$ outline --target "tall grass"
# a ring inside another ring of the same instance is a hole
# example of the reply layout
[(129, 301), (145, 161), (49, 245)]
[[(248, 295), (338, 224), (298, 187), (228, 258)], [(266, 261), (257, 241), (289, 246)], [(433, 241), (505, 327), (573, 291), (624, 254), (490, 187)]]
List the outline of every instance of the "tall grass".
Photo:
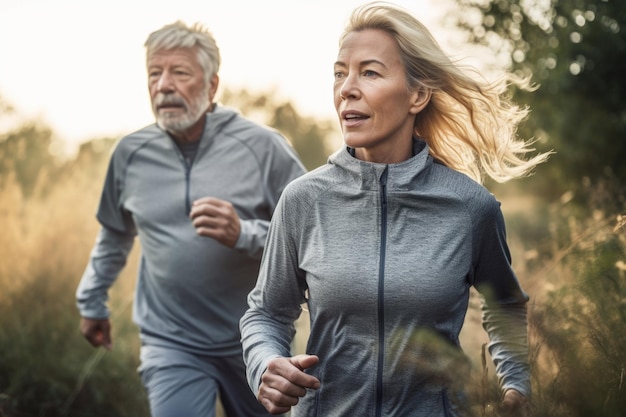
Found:
[[(10, 173), (0, 178), (0, 408), (0, 417), (60, 417), (97, 416), (147, 417), (149, 413), (145, 394), (137, 373), (139, 345), (137, 331), (130, 318), (132, 294), (134, 290), (138, 244), (134, 250), (130, 262), (112, 289), (111, 300), (114, 346), (111, 352), (93, 349), (79, 334), (74, 292), (87, 261), (98, 227), (94, 217), (111, 142), (94, 143), (91, 149), (84, 149), (76, 160), (67, 162), (58, 176), (41, 172), (34, 188), (25, 196), (18, 181)], [(518, 197), (511, 193), (502, 196), (514, 266), (524, 287), (530, 295), (529, 322), (533, 388), (532, 408), (534, 417), (597, 416), (626, 416), (626, 224), (624, 196), (618, 188), (588, 186), (582, 200), (590, 202), (588, 206), (575, 205), (569, 195), (551, 203)], [(472, 364), (467, 385), (473, 416), (497, 416), (500, 396), (490, 359), (483, 348), (487, 340), (480, 324), (479, 305), (476, 294), (472, 293), (471, 306), (460, 338)], [(303, 353), (308, 332), (307, 317), (305, 313), (299, 322), (294, 351)]]
[[(577, 194), (567, 193), (553, 203), (534, 205), (532, 209), (509, 213), (513, 251), (519, 256), (515, 266), (525, 287), (531, 295), (529, 310), (529, 330), (533, 379), (532, 415), (536, 417), (583, 417), (594, 416), (611, 417), (626, 416), (626, 263), (626, 197), (622, 183), (606, 181), (594, 186), (583, 184)], [(573, 204), (575, 197), (584, 204)], [(498, 401), (495, 395), (489, 402)]]
[(78, 332), (79, 317), (75, 304), (74, 292), (87, 261), (98, 228), (94, 215), (104, 171), (103, 158), (89, 158), (75, 163), (75, 167), (54, 184), (46, 173), (41, 173), (34, 191), (25, 199), (18, 183), (10, 175), (3, 177), (0, 192), (0, 251), (2, 258), (0, 271), (0, 416), (149, 416), (145, 395), (136, 372), (138, 351), (137, 331), (130, 321), (129, 301), (134, 287), (133, 265), (136, 261), (134, 254), (130, 267), (119, 280), (111, 296), (111, 308), (118, 313), (113, 319), (114, 349), (103, 355), (89, 345)]

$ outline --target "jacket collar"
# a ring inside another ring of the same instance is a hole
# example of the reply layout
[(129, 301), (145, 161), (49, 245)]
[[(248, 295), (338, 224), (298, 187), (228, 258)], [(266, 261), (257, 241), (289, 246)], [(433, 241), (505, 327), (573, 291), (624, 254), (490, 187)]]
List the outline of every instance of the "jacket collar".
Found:
[(429, 150), (428, 146), (424, 140), (417, 138), (413, 138), (413, 157), (405, 161), (394, 164), (390, 164), (374, 163), (360, 160), (353, 156), (353, 150), (349, 147), (344, 147), (329, 157), (329, 164), (335, 165), (345, 170), (349, 175), (353, 176), (355, 181), (359, 182), (361, 189), (368, 190), (377, 190), (380, 186), (380, 180), (384, 172), (387, 170), (387, 189), (391, 191), (394, 190), (406, 190), (412, 188), (410, 184), (433, 164), (433, 159), (429, 154)]

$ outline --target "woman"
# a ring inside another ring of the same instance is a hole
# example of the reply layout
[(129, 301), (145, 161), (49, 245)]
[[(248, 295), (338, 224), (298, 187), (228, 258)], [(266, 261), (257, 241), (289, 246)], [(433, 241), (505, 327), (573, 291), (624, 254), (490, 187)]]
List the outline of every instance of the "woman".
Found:
[[(475, 286), (484, 297), (484, 326), (490, 337), (490, 350), (503, 391), (503, 408), (524, 416), (530, 392), (526, 321), (526, 297), (511, 267), (500, 205), (480, 183), (482, 171), (500, 181), (524, 175), (548, 156), (539, 155), (527, 161), (521, 157), (532, 149), (514, 137), (515, 127), (527, 113), (500, 97), (510, 79), (493, 84), (475, 81), (451, 63), (424, 26), (403, 9), (379, 1), (355, 9), (341, 38), (335, 67), (334, 99), (346, 146), (329, 158), (328, 164), (292, 182), (285, 190), (272, 221), (258, 282), (249, 296), (249, 308), (241, 321), (242, 340), (249, 384), (261, 403), (274, 415), (292, 410), (294, 416), (455, 416), (464, 411), (455, 394), (460, 332), (468, 306), (470, 286)], [(295, 323), (303, 303), (308, 305), (311, 326), (306, 355), (289, 356)]]

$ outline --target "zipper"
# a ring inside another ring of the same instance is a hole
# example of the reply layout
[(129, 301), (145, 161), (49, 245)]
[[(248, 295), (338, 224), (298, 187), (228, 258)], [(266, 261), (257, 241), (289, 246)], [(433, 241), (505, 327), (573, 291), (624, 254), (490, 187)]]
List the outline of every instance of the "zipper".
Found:
[(183, 158), (185, 166), (185, 197), (187, 214), (190, 214), (191, 210), (190, 189), (190, 179), (191, 163), (190, 163), (184, 158)]
[(189, 215), (191, 211), (190, 186), (190, 174), (192, 163), (187, 159), (185, 157), (180, 149), (176, 145), (178, 157), (181, 162), (184, 169), (185, 181), (185, 200), (186, 214)]
[(380, 180), (381, 224), (381, 240), (379, 252), (378, 292), (378, 310), (377, 314), (378, 318), (378, 355), (377, 376), (376, 399), (376, 417), (382, 417), (383, 391), (383, 373), (385, 351), (384, 348), (384, 283), (385, 259), (387, 227), (387, 179), (388, 167), (386, 167), (381, 176)]

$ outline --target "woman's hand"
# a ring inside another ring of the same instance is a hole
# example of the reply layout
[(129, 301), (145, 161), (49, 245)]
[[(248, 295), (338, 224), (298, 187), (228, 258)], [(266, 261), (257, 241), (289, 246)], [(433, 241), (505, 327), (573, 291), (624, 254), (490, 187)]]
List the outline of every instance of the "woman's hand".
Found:
[(290, 408), (298, 403), (300, 397), (305, 395), (307, 389), (318, 389), (320, 386), (320, 381), (316, 378), (302, 371), (316, 365), (319, 361), (319, 357), (311, 355), (298, 355), (290, 358), (276, 358), (271, 360), (268, 365), (267, 369), (262, 376), (257, 398), (262, 405), (272, 414), (280, 414), (288, 412)]

